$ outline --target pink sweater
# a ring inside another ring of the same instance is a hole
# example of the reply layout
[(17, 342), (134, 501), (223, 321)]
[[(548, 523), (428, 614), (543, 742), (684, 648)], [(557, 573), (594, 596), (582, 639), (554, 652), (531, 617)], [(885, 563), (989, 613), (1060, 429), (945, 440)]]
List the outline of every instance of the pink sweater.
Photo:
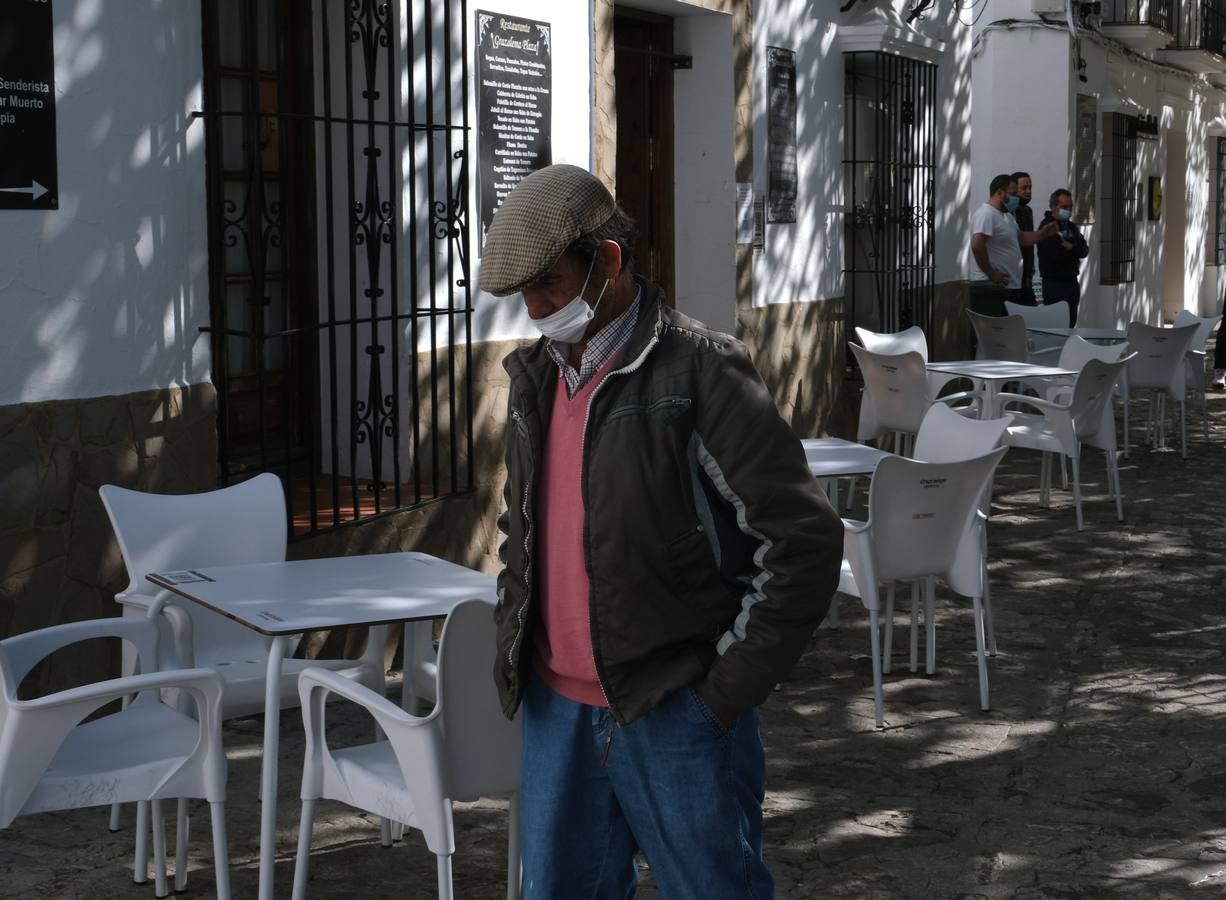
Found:
[(615, 354), (572, 397), (568, 397), (565, 380), (559, 374), (537, 487), (537, 518), (539, 529), (535, 543), (540, 616), (533, 636), (534, 670), (557, 693), (580, 704), (606, 708), (608, 704), (596, 674), (589, 616), (589, 582), (583, 545), (584, 506), (581, 488), (583, 435), (589, 398), (611, 367)]

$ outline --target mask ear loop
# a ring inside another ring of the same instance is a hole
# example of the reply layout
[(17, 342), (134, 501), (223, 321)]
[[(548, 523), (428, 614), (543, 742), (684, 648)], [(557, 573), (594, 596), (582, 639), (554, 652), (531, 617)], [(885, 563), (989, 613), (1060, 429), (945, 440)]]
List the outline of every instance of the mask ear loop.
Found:
[[(611, 280), (610, 278), (606, 278), (599, 293), (595, 304), (588, 307), (591, 309), (593, 319)], [(596, 254), (593, 258), (592, 265), (589, 269), (589, 279), (593, 267), (599, 254), (599, 247)], [(586, 288), (586, 278), (584, 287)]]

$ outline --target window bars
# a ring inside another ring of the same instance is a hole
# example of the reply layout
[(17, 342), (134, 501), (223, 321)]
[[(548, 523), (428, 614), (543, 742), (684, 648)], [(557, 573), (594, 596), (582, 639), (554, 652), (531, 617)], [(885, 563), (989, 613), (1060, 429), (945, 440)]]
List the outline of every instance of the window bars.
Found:
[(1178, 7), (1178, 23), (1175, 40), (1167, 49), (1200, 49), (1226, 58), (1226, 0), (1187, 0)]
[(209, 229), (210, 299), (214, 381), (218, 392), (220, 482), (228, 484), (265, 470), (277, 473), (285, 483), (292, 535), (301, 536), (471, 489), (474, 482), (468, 248), (467, 0), (419, 0), (405, 5), (374, 0), (206, 0), (203, 4), (205, 65), (204, 112)]
[(1208, 160), (1205, 258), (1207, 266), (1220, 266), (1226, 264), (1226, 138), (1220, 137), (1208, 137), (1207, 156)]
[(932, 333), (935, 286), (935, 208), (936, 131), (935, 124), (936, 66), (891, 54), (872, 52), (844, 53), (845, 73), (844, 184), (845, 197), (844, 272), (848, 335), (858, 326), (881, 332), (895, 332), (917, 324)]
[(1162, 30), (1170, 34), (1175, 34), (1175, 0), (1105, 0), (1102, 4), (1102, 24), (1107, 25), (1148, 25)]
[(1140, 185), (1137, 161), (1137, 117), (1115, 113), (1103, 113), (1103, 125), (1105, 149), (1103, 171), (1102, 263), (1100, 283), (1110, 285), (1131, 282), (1135, 279), (1136, 222), (1141, 208), (1139, 200)]

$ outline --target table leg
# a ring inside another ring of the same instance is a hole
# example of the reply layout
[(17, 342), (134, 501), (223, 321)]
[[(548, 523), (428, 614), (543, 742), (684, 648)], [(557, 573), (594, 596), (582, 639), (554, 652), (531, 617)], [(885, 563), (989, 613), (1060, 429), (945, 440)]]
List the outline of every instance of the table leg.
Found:
[(994, 407), (995, 399), (995, 382), (986, 378), (983, 382), (983, 389), (984, 407), (981, 411), (980, 419), (987, 419), (994, 418), (996, 414)]
[(276, 814), (279, 738), (280, 692), (281, 665), (288, 642), (287, 636), (276, 636), (270, 643), (266, 673), (264, 738), (262, 761), (260, 852), (258, 900), (272, 900), (273, 896), (276, 832)]

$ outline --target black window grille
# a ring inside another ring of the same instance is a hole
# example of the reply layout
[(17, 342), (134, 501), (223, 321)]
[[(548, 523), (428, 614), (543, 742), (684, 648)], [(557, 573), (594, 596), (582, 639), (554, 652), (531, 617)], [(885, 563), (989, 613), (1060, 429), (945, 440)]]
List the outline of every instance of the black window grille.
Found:
[(1097, 99), (1091, 95), (1078, 94), (1076, 98), (1076, 129), (1074, 151), (1074, 181), (1072, 187), (1074, 206), (1074, 218), (1082, 225), (1094, 224), (1096, 220), (1096, 180), (1099, 168), (1098, 122)]
[(225, 485), (265, 470), (277, 473), (285, 484), (292, 535), (300, 536), (472, 489), (473, 434), (467, 224), (468, 220), (467, 21), (466, 0), (418, 0), (406, 5), (371, 0), (204, 0), (204, 103), (213, 378), (218, 391), (220, 480)]
[(1174, 42), (1166, 49), (1198, 49), (1226, 57), (1226, 0), (1186, 0), (1178, 5), (1177, 25)]
[(1107, 25), (1147, 25), (1158, 28), (1172, 35), (1175, 31), (1175, 0), (1102, 0), (1102, 24)]
[(1137, 117), (1106, 112), (1103, 117), (1104, 145), (1101, 265), (1101, 283), (1110, 285), (1131, 282), (1135, 279), (1136, 222), (1138, 217), (1140, 188), (1137, 160)]
[(855, 326), (879, 332), (895, 332), (917, 324), (932, 334), (935, 285), (934, 225), (936, 150), (935, 118), (936, 66), (891, 54), (872, 52), (845, 53), (844, 187), (845, 193), (844, 271), (848, 335), (853, 338)]
[(1207, 266), (1220, 266), (1226, 264), (1226, 137), (1210, 137), (1208, 141), (1207, 156), (1209, 162), (1207, 180), (1207, 213), (1205, 257)]

